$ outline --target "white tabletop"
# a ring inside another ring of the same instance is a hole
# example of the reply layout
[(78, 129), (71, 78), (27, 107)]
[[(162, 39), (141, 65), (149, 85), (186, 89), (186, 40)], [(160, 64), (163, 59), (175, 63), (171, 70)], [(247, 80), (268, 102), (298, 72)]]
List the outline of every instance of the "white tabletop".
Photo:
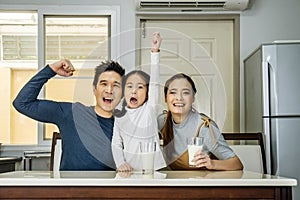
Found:
[(41, 171), (14, 171), (16, 172), (11, 172), (0, 174), (0, 186), (297, 186), (297, 180), (292, 178), (287, 178), (268, 175), (245, 171), (164, 171), (156, 172), (152, 175), (146, 175), (136, 172), (127, 177), (121, 177), (124, 176), (113, 171), (63, 171), (59, 172)]

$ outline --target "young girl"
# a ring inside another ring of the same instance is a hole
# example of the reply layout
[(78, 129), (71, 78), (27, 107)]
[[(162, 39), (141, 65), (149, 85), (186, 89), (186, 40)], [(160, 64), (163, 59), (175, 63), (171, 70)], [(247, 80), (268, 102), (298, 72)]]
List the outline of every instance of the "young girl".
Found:
[(157, 125), (157, 116), (155, 107), (158, 102), (159, 86), (159, 51), (161, 40), (160, 34), (156, 32), (153, 35), (151, 54), (151, 82), (149, 75), (143, 71), (135, 70), (129, 73), (124, 77), (123, 84), (123, 89), (124, 99), (121, 112), (115, 112), (115, 119), (112, 143), (112, 150), (117, 169), (119, 172), (141, 171), (141, 160), (139, 156), (140, 151), (139, 146), (140, 142), (150, 141), (157, 143), (154, 165), (154, 169), (157, 170), (166, 166), (160, 147)]

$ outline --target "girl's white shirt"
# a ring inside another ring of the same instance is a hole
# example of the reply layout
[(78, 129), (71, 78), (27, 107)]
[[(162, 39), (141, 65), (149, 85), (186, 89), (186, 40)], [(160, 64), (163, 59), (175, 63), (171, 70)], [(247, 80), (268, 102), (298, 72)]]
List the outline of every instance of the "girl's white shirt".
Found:
[(112, 142), (112, 150), (117, 169), (123, 162), (127, 162), (134, 170), (139, 171), (142, 169), (141, 163), (141, 159), (139, 155), (140, 150), (139, 147), (139, 143), (146, 141), (156, 142), (156, 152), (155, 156), (154, 169), (157, 170), (167, 166), (163, 156), (160, 146), (160, 142), (158, 134), (157, 116), (156, 107), (158, 103), (159, 97), (159, 53), (151, 53), (151, 69), (149, 89), (148, 101), (138, 108), (132, 109), (126, 107), (126, 114), (120, 118), (116, 117), (115, 119), (113, 135)]

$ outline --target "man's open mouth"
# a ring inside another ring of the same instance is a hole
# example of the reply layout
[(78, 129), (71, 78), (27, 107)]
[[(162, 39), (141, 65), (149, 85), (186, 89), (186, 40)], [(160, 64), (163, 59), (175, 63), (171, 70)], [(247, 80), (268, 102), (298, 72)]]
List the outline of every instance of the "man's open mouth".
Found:
[(114, 100), (111, 98), (103, 98), (103, 101), (107, 103), (110, 103)]

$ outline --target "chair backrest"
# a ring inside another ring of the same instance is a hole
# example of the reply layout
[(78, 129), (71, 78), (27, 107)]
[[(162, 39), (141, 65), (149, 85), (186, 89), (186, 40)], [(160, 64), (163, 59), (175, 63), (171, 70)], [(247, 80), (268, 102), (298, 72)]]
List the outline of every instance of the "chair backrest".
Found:
[(51, 149), (50, 164), (50, 171), (59, 171), (60, 166), (61, 154), (62, 150), (61, 149), (61, 137), (60, 133), (56, 132), (53, 132), (52, 143)]
[[(224, 139), (228, 141), (229, 140), (235, 141), (234, 143), (229, 145), (237, 155), (240, 159), (244, 166), (244, 170), (257, 172), (266, 174), (267, 173), (266, 164), (266, 159), (265, 154), (263, 137), (261, 132), (257, 132), (259, 133), (223, 133)], [(249, 144), (248, 143), (243, 141), (248, 141), (248, 140), (252, 141), (256, 141), (255, 144)], [(238, 141), (240, 142), (235, 142)]]

